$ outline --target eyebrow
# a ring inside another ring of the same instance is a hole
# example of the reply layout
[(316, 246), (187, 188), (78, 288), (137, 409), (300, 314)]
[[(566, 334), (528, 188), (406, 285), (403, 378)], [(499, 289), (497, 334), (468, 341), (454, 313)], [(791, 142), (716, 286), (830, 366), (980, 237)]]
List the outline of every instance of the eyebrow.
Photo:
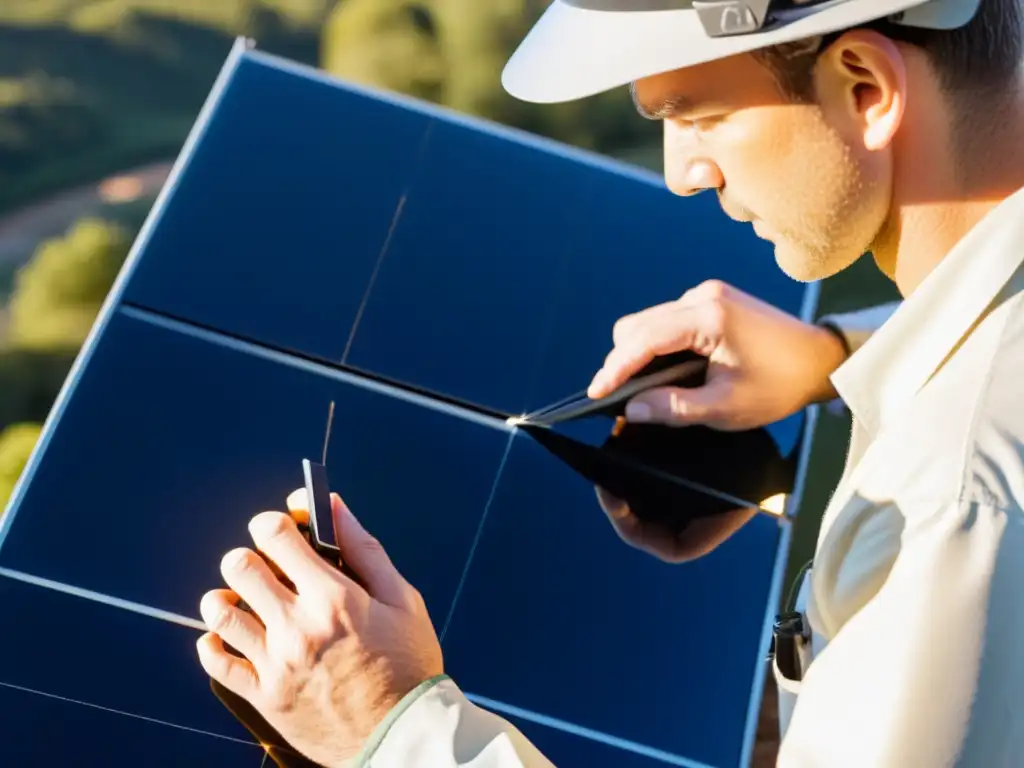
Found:
[(655, 104), (646, 104), (642, 102), (637, 93), (635, 82), (630, 82), (629, 89), (633, 103), (638, 113), (646, 119), (656, 121), (668, 119), (683, 112), (691, 111), (695, 108), (696, 104), (692, 99), (682, 94), (668, 97), (661, 100)]

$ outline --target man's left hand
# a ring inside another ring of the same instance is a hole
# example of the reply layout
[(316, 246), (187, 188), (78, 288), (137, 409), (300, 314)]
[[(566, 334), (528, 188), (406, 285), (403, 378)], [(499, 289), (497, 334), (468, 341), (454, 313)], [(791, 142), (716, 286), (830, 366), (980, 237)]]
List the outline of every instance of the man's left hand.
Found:
[[(292, 515), (269, 511), (254, 517), (249, 526), (255, 547), (294, 584), (288, 589), (258, 552), (241, 547), (226, 554), (220, 568), (228, 588), (209, 591), (201, 601), (200, 612), (209, 630), (197, 643), (201, 665), (213, 679), (251, 704), (297, 751), (328, 768), (347, 766), (393, 707), (418, 684), (444, 672), (440, 645), (421, 596), (398, 572), (379, 543), (363, 528), (337, 495), (331, 497), (338, 545), (344, 562), (367, 585), (363, 588), (319, 556), (303, 538), (293, 517), (307, 519), (305, 490), (294, 492), (287, 502)], [(237, 606), (242, 599), (253, 609), (250, 614)], [(229, 652), (226, 643), (242, 656)]]

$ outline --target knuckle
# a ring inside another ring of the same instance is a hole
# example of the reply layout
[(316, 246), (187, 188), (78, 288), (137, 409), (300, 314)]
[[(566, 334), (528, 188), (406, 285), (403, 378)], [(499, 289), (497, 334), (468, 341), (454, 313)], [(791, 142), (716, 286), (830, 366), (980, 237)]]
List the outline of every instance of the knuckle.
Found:
[(218, 632), (230, 626), (233, 620), (232, 609), (217, 593), (211, 592), (204, 595), (200, 602), (200, 613), (208, 627), (211, 631)]
[(721, 334), (725, 327), (727, 316), (727, 309), (724, 304), (715, 302), (709, 305), (706, 310), (707, 316), (707, 326), (711, 335), (716, 335)]
[[(228, 674), (231, 667), (231, 659), (225, 654), (214, 652), (208, 652), (209, 645), (203, 645), (204, 651), (200, 653), (200, 661), (201, 665), (208, 675), (216, 679), (224, 679)], [(211, 632), (216, 633), (212, 628)]]
[(289, 669), (307, 669), (313, 666), (319, 658), (323, 644), (317, 632), (306, 629), (293, 628), (285, 634), (281, 646), (280, 657)]
[(375, 557), (380, 557), (386, 553), (381, 543), (376, 537), (369, 533), (365, 533), (358, 538), (356, 543), (360, 551), (368, 555)]
[(237, 548), (230, 551), (222, 558), (221, 567), (222, 573), (243, 574), (250, 573), (256, 569), (262, 560), (258, 554), (251, 550), (246, 548)]
[(365, 597), (356, 590), (340, 589), (336, 592), (332, 617), (334, 626), (349, 629), (353, 628), (359, 620), (364, 608), (363, 601)]
[(411, 584), (407, 582), (403, 584), (403, 591), (406, 605), (414, 611), (421, 612), (426, 612), (426, 605), (425, 600), (421, 592)]
[(710, 300), (715, 302), (722, 301), (727, 298), (730, 288), (728, 284), (718, 279), (712, 279), (704, 282), (700, 287), (702, 294)]
[(251, 521), (249, 527), (254, 539), (268, 541), (280, 539), (287, 535), (294, 523), (290, 515), (274, 511), (268, 511), (255, 516)]
[(613, 339), (617, 341), (619, 339), (630, 333), (638, 320), (639, 314), (633, 313), (622, 317), (613, 324)]
[(229, 633), (236, 629), (240, 623), (236, 611), (228, 607), (222, 607), (214, 616), (211, 628), (219, 634)]
[(264, 673), (261, 677), (261, 697), (265, 707), (274, 711), (282, 712), (287, 711), (293, 707), (295, 686), (290, 676), (284, 668), (278, 668)]

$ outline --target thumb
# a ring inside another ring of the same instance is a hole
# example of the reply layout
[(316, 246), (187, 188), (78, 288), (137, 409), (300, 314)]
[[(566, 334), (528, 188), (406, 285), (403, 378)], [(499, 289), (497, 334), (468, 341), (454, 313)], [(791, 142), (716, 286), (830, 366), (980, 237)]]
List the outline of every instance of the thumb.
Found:
[(343, 501), (338, 494), (332, 492), (331, 497), (333, 519), (337, 544), (339, 548), (342, 561), (363, 580), (367, 590), (372, 597), (383, 603), (394, 606), (402, 605), (407, 588), (405, 581), (393, 564), (380, 542), (366, 530)]
[(729, 389), (721, 380), (710, 382), (704, 386), (692, 388), (668, 387), (660, 387), (649, 389), (632, 398), (627, 405), (626, 412), (627, 421), (634, 423), (650, 423), (674, 426), (684, 426), (701, 424), (709, 425), (721, 418), (725, 407)]

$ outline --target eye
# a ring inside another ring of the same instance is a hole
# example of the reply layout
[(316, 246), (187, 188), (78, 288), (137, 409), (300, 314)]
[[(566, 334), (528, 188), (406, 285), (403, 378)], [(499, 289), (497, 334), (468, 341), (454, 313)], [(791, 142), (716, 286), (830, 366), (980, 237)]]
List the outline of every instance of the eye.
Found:
[(698, 131), (703, 132), (713, 129), (726, 119), (723, 115), (712, 115), (710, 116), (704, 116), (693, 118), (689, 121)]

